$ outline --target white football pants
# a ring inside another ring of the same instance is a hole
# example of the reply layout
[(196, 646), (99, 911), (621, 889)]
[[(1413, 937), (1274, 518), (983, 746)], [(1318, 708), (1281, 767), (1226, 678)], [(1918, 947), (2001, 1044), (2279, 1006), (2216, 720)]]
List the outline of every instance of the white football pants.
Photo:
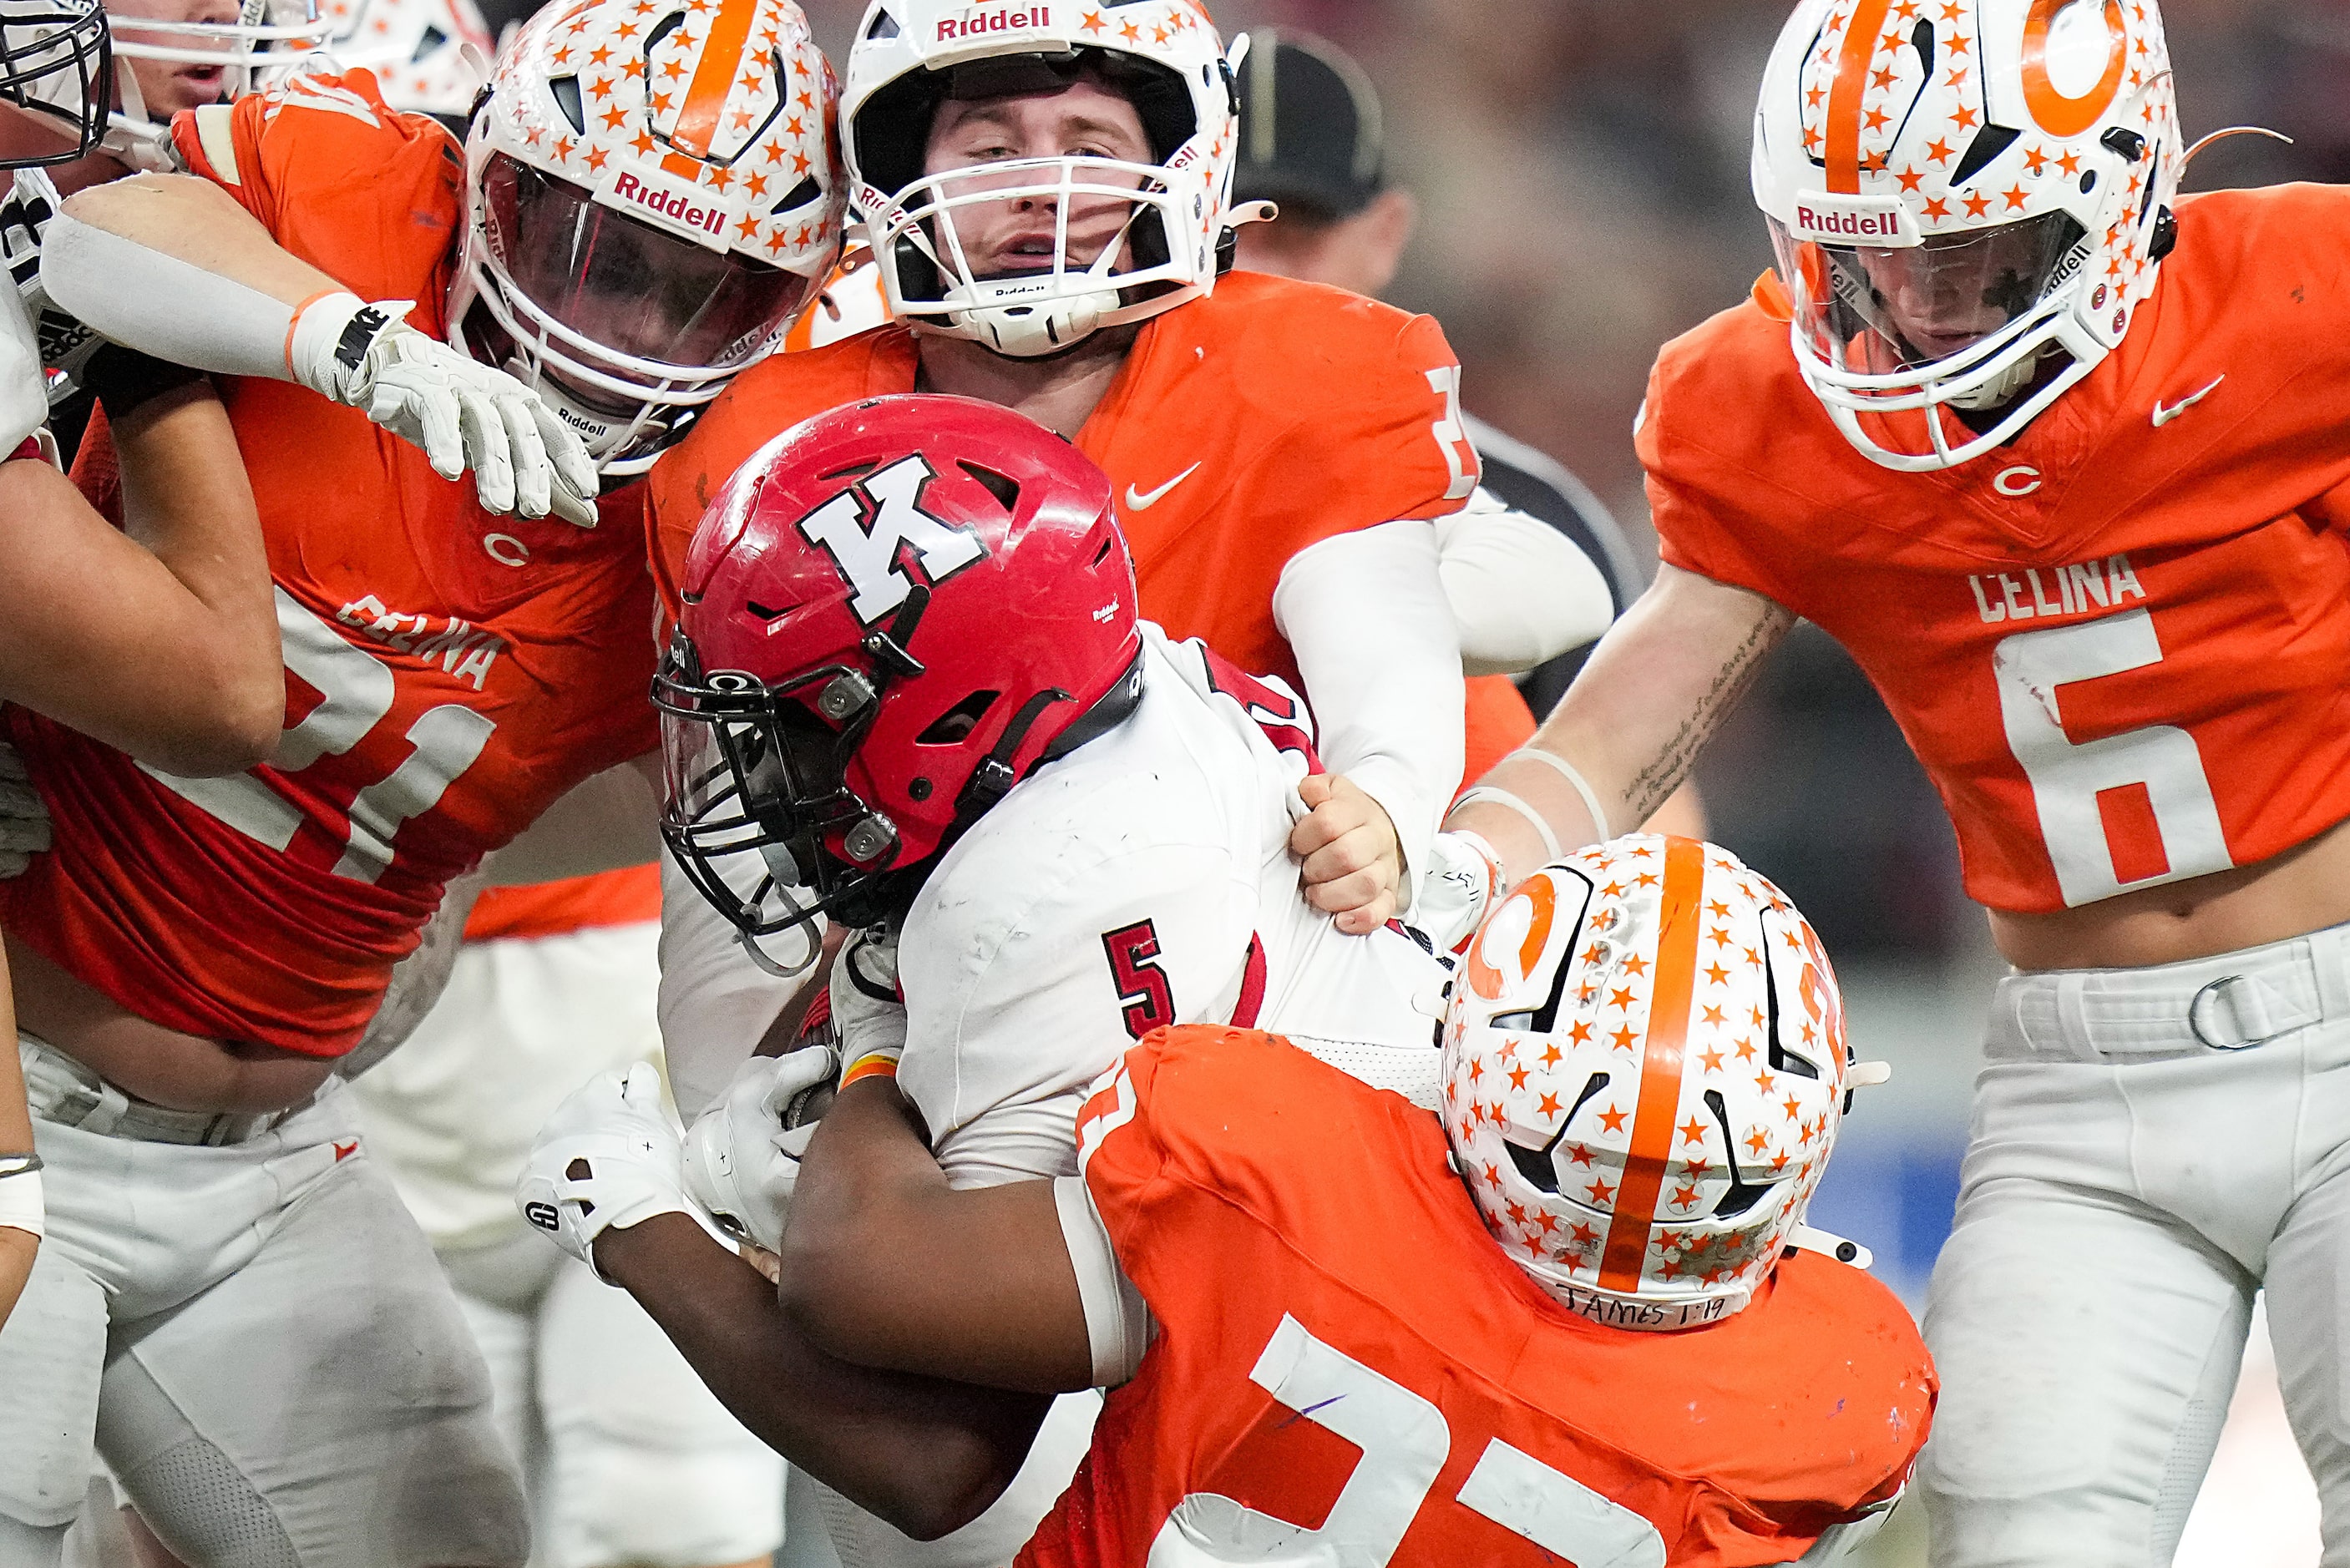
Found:
[(94, 1447), (162, 1542), (196, 1568), (520, 1568), (529, 1551), (520, 1478), (491, 1423), (489, 1381), (448, 1282), (415, 1224), (364, 1152), (347, 1095), (331, 1083), (320, 1099), (275, 1128), (227, 1147), (176, 1145), (99, 1133), (36, 1114), (49, 1228), (26, 1292), (0, 1334), (0, 1568), (53, 1568), (88, 1486)]
[(1943, 1384), (1920, 1473), (1937, 1568), (2168, 1568), (2230, 1402), (2255, 1292), (2263, 1288), (2289, 1417), (2323, 1496), (2325, 1568), (2350, 1563), (2350, 926), (2289, 941), (2158, 969), (2014, 974), (2000, 984), (1989, 1027), (1953, 1232), (1934, 1271), (1924, 1329)]

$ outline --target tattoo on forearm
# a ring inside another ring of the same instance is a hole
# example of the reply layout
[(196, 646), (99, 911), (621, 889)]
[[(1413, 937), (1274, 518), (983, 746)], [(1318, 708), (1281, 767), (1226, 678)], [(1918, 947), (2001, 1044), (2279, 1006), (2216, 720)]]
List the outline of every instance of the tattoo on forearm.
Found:
[(1643, 822), (1659, 808), (1687, 777), (1698, 754), (1719, 723), (1750, 689), (1763, 659), (1794, 623), (1794, 616), (1773, 603), (1758, 618), (1718, 672), (1709, 691), (1655, 759), (1632, 778), (1626, 793), (1630, 822)]

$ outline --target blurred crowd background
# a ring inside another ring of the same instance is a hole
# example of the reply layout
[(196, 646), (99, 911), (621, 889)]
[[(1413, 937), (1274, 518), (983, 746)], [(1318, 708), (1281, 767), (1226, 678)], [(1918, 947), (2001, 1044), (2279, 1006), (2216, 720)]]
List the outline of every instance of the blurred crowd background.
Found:
[[(1777, 0), (1208, 0), (1225, 34), (1267, 25), (1319, 33), (1359, 58), (1385, 100), (1390, 178), (1418, 196), (1423, 222), (1391, 297), (1440, 318), (1465, 366), (1464, 401), (1472, 412), (1565, 461), (1606, 500), (1651, 563), (1655, 551), (1629, 432), (1659, 346), (1744, 296), (1772, 256), (1747, 182), (1750, 128), (1762, 67), (1787, 7)], [(1818, 926), (1840, 966), (1860, 1053), (1893, 1061), (1897, 1075), (1850, 1119), (1813, 1219), (1871, 1246), (1879, 1275), (1922, 1309), (1927, 1274), (1948, 1229), (1982, 1021), (2001, 967), (1958, 883), (1954, 839), (1931, 791), (1866, 681), (1824, 636), (1804, 628), (1777, 656), (1699, 770), (1715, 836), (1783, 886)], [(2235, 137), (2210, 147), (2191, 166), (2189, 189), (2350, 178), (2350, 0), (2164, 0), (2179, 104), (2189, 139), (2240, 124), (2272, 128), (2295, 144)], [(2178, 1563), (2282, 1568), (2317, 1562), (2314, 1492), (2286, 1436), (2263, 1342), (2254, 1344), (2235, 1420)], [(829, 55), (841, 59), (863, 0), (802, 0)], [(1878, 1561), (1917, 1562), (1916, 1519), (1904, 1518)], [(1722, 415), (1768, 420), (1794, 411), (1758, 408)]]

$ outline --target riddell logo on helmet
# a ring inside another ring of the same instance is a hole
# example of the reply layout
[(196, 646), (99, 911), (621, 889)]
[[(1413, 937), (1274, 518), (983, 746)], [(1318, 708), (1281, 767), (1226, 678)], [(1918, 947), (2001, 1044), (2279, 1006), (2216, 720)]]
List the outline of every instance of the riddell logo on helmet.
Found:
[(1894, 213), (1822, 212), (1804, 205), (1798, 205), (1795, 215), (1797, 226), (1811, 234), (1824, 234), (1862, 239), (1891, 240), (1899, 238), (1901, 234), (1898, 214)]
[(682, 183), (664, 181), (648, 170), (619, 171), (600, 194), (604, 202), (719, 248), (724, 247), (729, 213), (723, 205), (713, 202), (707, 194)]
[(1021, 8), (1002, 10), (972, 10), (956, 18), (941, 18), (937, 25), (937, 39), (941, 42), (974, 38), (1017, 29), (1052, 27), (1053, 15), (1051, 6), (1029, 6)]

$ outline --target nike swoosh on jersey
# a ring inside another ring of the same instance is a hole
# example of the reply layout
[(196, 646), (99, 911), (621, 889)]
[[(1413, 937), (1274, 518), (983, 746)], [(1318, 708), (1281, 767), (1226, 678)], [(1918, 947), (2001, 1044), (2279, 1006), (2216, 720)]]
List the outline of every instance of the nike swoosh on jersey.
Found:
[(2152, 423), (2158, 429), (2166, 425), (2208, 397), (2227, 379), (2223, 373), (2213, 379), (2210, 383), (2175, 404), (2166, 407), (2158, 399), (2152, 412)]
[(1196, 463), (1162, 485), (1148, 493), (1139, 492), (1130, 483), (1127, 489), (1126, 499), (1128, 506), (1134, 511), (1147, 511), (1191, 477), (1203, 464)]

